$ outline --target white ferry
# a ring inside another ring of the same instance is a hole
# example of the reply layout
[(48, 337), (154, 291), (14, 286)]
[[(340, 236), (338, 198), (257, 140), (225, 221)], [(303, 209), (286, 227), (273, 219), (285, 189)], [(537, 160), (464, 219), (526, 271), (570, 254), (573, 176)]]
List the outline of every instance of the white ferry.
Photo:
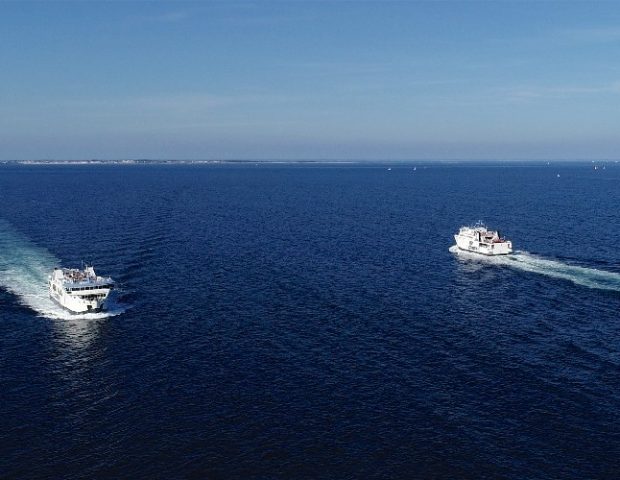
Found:
[(489, 230), (483, 223), (479, 222), (473, 226), (465, 226), (461, 227), (458, 233), (454, 235), (457, 247), (461, 250), (487, 255), (504, 255), (512, 253), (512, 242), (502, 237), (499, 231)]
[(74, 313), (82, 313), (99, 311), (105, 308), (106, 301), (111, 291), (115, 287), (112, 278), (97, 276), (92, 266), (86, 266), (83, 270), (76, 269), (56, 268), (49, 277), (49, 293), (51, 298), (64, 308)]

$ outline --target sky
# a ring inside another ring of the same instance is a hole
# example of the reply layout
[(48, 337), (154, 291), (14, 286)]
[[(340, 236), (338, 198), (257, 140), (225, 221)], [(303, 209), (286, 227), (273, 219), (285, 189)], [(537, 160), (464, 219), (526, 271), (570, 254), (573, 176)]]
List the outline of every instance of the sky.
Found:
[(610, 1), (376, 1), (266, 1), (262, 2), (85, 1), (0, 1), (0, 160), (51, 159), (245, 159), (422, 160), (445, 159), (504, 160), (556, 159), (561, 160), (620, 159), (620, 2)]

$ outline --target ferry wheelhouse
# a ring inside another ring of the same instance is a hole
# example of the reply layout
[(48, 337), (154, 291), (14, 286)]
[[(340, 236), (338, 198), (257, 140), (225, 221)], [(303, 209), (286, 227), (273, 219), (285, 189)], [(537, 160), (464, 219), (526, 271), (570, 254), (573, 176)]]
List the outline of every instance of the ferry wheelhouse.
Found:
[(93, 266), (85, 266), (83, 270), (77, 269), (55, 268), (49, 278), (49, 293), (51, 298), (64, 308), (74, 313), (83, 313), (99, 311), (105, 309), (106, 301), (111, 291), (114, 287), (114, 281), (109, 277), (103, 277), (96, 275)]
[(504, 255), (512, 253), (512, 242), (501, 236), (500, 232), (488, 229), (483, 223), (479, 222), (473, 226), (464, 226), (460, 228), (458, 233), (454, 235), (457, 247), (461, 250), (487, 255)]

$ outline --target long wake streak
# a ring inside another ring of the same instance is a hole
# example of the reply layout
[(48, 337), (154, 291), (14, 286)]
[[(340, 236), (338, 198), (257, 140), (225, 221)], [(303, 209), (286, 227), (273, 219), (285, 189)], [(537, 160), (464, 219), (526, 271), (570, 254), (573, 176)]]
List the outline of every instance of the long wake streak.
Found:
[(121, 313), (124, 309), (114, 305), (106, 312), (75, 315), (61, 308), (49, 298), (47, 283), (48, 276), (55, 266), (60, 265), (60, 260), (46, 250), (37, 246), (33, 242), (17, 231), (7, 222), (0, 219), (0, 287), (10, 292), (18, 297), (21, 303), (43, 316), (53, 318), (73, 319), (78, 318), (103, 318)]
[(449, 248), (450, 251), (468, 259), (477, 260), (513, 268), (523, 271), (530, 272), (570, 281), (575, 284), (595, 289), (620, 291), (620, 273), (573, 265), (556, 260), (547, 259), (522, 251), (518, 251), (511, 255), (493, 256), (488, 256), (462, 251), (456, 245)]

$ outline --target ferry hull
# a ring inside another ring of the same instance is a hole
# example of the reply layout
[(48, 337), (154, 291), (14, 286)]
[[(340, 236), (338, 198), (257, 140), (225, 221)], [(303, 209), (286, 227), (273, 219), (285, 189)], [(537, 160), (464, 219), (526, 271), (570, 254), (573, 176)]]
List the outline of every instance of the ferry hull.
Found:
[(465, 251), (489, 256), (502, 255), (507, 255), (512, 253), (512, 247), (510, 242), (505, 242), (489, 244), (478, 241), (470, 237), (458, 235), (454, 235), (457, 247), (461, 250)]
[(57, 304), (64, 309), (74, 314), (95, 313), (105, 310), (107, 300), (108, 296), (100, 300), (98, 299), (89, 300), (83, 299), (78, 296), (64, 295), (60, 297), (57, 293), (50, 290), (50, 298)]
[(50, 297), (55, 303), (66, 311), (70, 313), (78, 315), (78, 314), (91, 313), (99, 313), (105, 311), (106, 307), (103, 303), (97, 307), (91, 307), (89, 310), (87, 306), (79, 307), (76, 309), (71, 308), (52, 295)]

